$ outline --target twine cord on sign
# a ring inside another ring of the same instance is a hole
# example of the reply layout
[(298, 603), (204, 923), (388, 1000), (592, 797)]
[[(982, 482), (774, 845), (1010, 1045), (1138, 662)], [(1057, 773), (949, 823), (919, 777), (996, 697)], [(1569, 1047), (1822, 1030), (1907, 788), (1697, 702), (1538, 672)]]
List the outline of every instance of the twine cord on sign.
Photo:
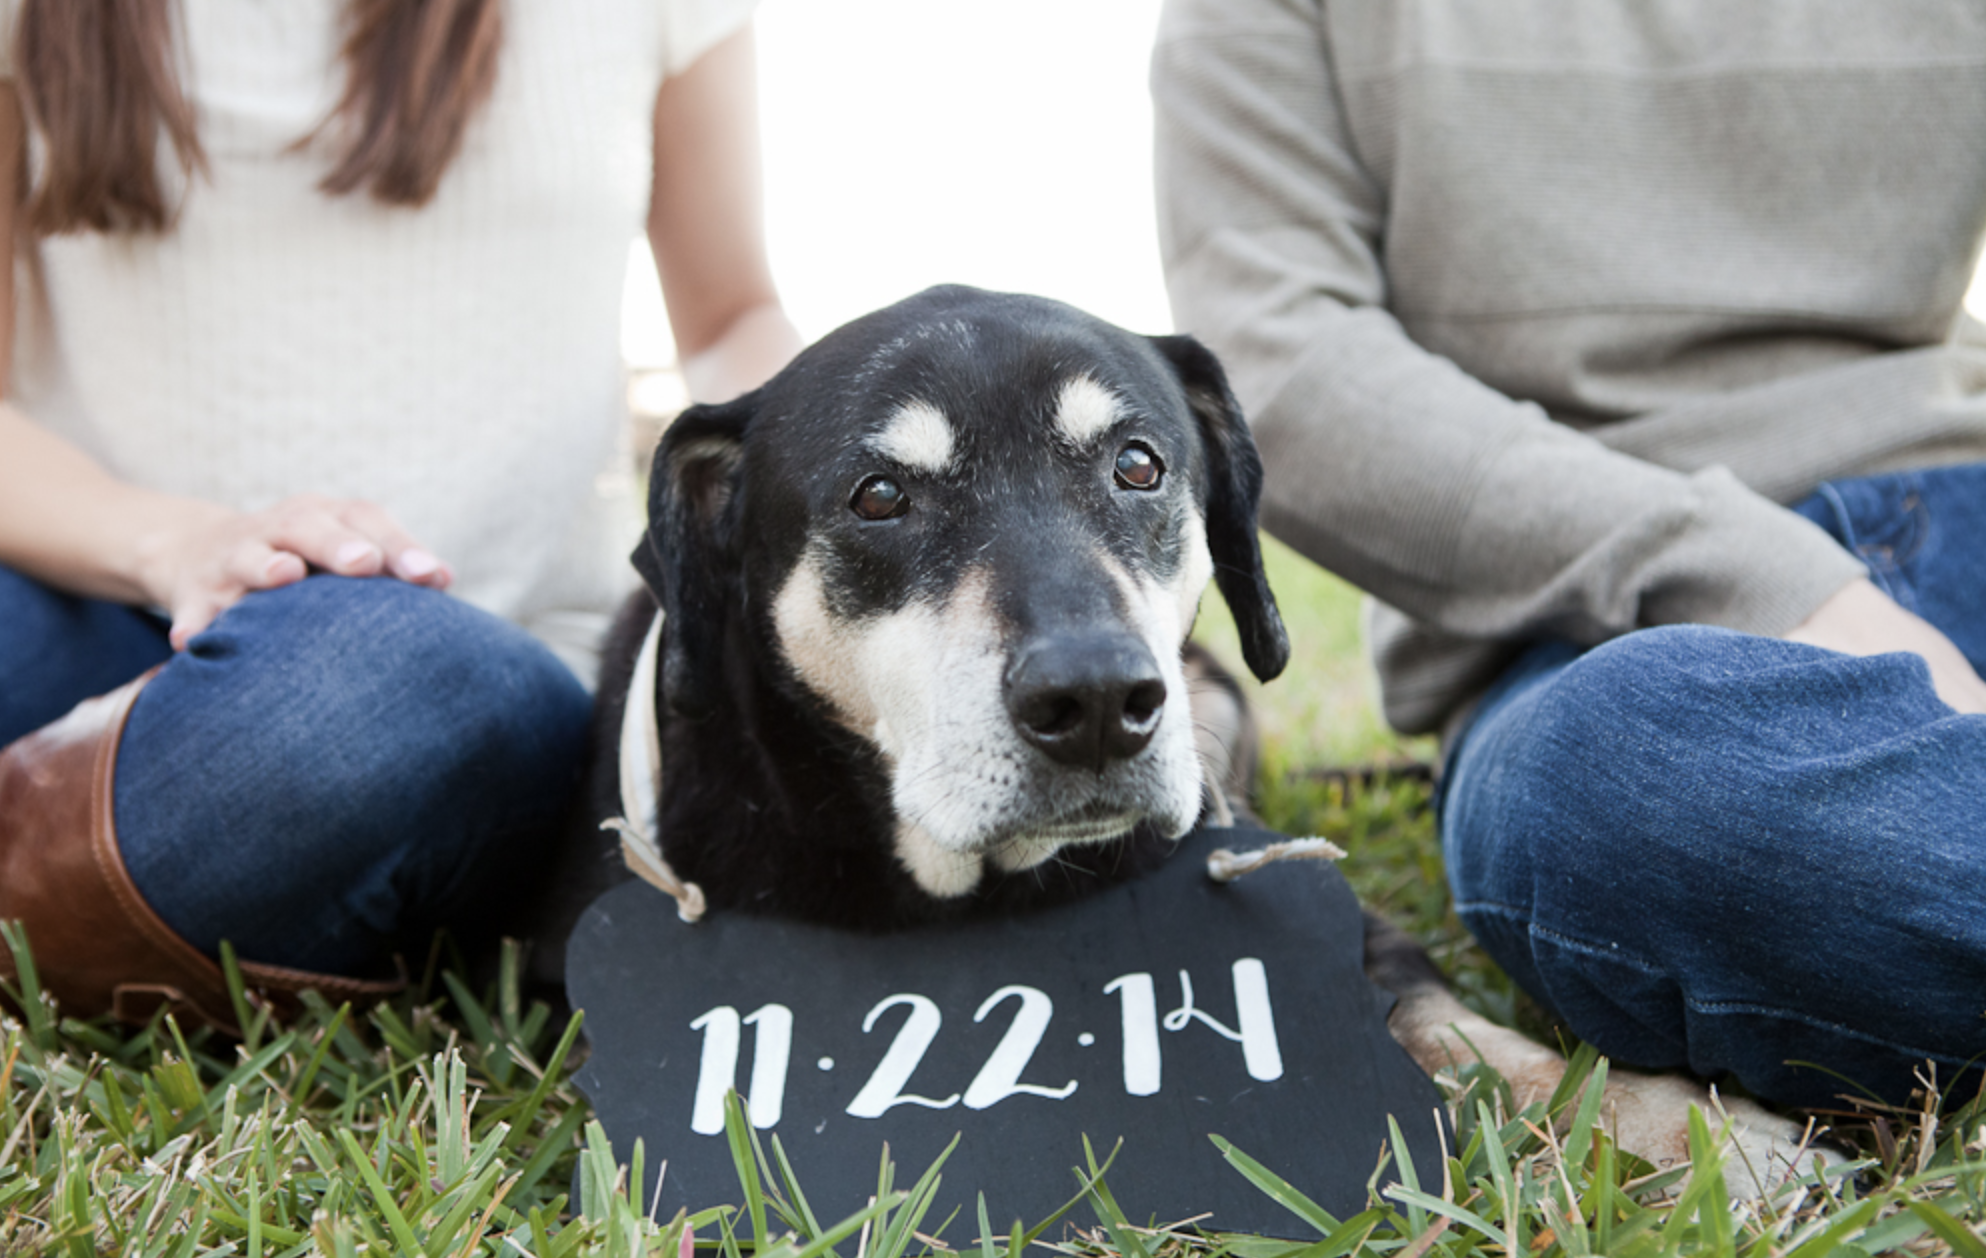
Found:
[(1254, 851), (1239, 854), (1227, 848), (1218, 849), (1207, 856), (1208, 876), (1217, 883), (1227, 883), (1272, 863), (1295, 860), (1320, 860), (1335, 861), (1346, 857), (1345, 851), (1325, 838), (1311, 837), (1275, 843)]
[(678, 900), (678, 916), (687, 923), (695, 923), (704, 916), (707, 906), (703, 891), (698, 884), (682, 880), (655, 850), (654, 842), (621, 817), (614, 817), (602, 822), (599, 829), (617, 831), (621, 836), (621, 850), (624, 861), (635, 875)]

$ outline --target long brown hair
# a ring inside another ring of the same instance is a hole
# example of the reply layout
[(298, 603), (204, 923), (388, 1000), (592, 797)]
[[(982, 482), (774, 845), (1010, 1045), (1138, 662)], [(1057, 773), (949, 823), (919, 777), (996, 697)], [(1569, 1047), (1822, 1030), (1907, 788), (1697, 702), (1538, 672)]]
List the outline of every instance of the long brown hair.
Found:
[[(206, 169), (192, 109), (174, 74), (173, 6), (158, 0), (23, 0), (15, 34), (15, 66), (29, 123), (45, 141), (43, 169), (27, 200), (28, 223), (38, 233), (164, 229), (174, 216), (157, 169), (162, 131), (185, 175)], [(319, 186), (329, 194), (346, 194), (363, 188), (387, 205), (421, 206), (431, 199), (463, 140), (467, 124), (493, 90), (502, 31), (500, 0), (347, 0), (344, 17), (345, 88), (331, 116), (301, 144), (327, 133), (337, 146), (336, 160)]]

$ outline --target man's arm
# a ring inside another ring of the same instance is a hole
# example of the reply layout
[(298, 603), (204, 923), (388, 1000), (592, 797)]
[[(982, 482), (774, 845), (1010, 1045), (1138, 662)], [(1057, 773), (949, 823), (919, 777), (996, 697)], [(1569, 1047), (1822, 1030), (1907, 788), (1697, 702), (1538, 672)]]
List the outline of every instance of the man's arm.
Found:
[(1272, 532), (1419, 621), (1454, 635), (1488, 640), (1551, 634), (1590, 644), (1647, 625), (1695, 621), (1773, 635), (1790, 629), (1863, 569), (1814, 525), (1759, 495), (1718, 466), (1687, 474), (1623, 454), (1554, 421), (1538, 406), (1500, 393), (1414, 341), (1387, 307), (1390, 283), (1381, 255), (1394, 207), (1351, 136), (1318, 6), (1298, 0), (1170, 0), (1153, 66), (1162, 244), (1177, 321), (1219, 352), (1248, 411), (1269, 471), (1263, 520)]

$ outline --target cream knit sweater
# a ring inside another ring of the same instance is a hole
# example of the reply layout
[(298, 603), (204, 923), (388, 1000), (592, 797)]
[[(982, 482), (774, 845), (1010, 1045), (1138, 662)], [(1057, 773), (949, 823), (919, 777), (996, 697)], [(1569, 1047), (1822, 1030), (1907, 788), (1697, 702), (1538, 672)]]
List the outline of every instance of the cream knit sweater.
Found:
[(177, 226), (159, 236), (74, 235), (38, 240), (22, 253), (11, 395), (25, 412), (135, 484), (252, 509), (304, 490), (376, 500), (457, 571), (456, 595), (529, 628), (585, 676), (605, 615), (633, 579), (626, 562), (638, 519), (623, 477), (608, 475), (625, 411), (617, 325), (628, 244), (643, 224), (650, 183), (650, 118), (657, 85), (745, 21), (752, 0), (510, 0), (497, 86), (430, 206), (414, 211), (317, 191), (328, 157), (291, 147), (327, 116), (342, 85), (337, 0), (182, 0), (183, 82), (194, 103), (212, 174), (185, 187)]
[(1690, 620), (1768, 634), (1790, 629), (1862, 568), (1823, 533), (1784, 508), (1827, 478), (1986, 458), (1986, 332), (1959, 311), (1986, 225), (1986, 4), (1965, 0), (1168, 0), (1154, 65), (1162, 239), (1177, 321), (1222, 354), (1265, 453), (1268, 529), (1382, 599), (1372, 633), (1388, 719), (1409, 732), (1447, 723), (1529, 639), (1554, 635), (1589, 644), (1643, 626)]

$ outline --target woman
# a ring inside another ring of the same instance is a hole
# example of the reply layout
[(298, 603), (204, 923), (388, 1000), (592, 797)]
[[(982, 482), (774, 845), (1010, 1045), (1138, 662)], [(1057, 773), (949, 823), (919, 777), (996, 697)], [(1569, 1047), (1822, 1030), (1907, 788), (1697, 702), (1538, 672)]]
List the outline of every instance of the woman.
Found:
[(486, 0), (189, 0), (175, 7), (101, 0), (26, 0), (0, 9), (13, 39), (12, 91), (0, 97), (0, 226), (25, 261), (0, 308), (12, 321), (0, 453), (0, 915), (25, 920), (44, 982), (71, 1011), (142, 1016), (163, 999), (222, 1024), (228, 1007), (213, 959), (230, 939), (253, 983), (273, 992), (378, 974), (390, 956), (492, 914), (558, 821), (580, 760), (590, 646), (621, 590), (632, 511), (606, 480), (623, 412), (615, 327), (628, 238), (646, 220), (691, 392), (710, 400), (751, 388), (798, 346), (771, 284), (760, 232), (749, 0), (564, 4)]

